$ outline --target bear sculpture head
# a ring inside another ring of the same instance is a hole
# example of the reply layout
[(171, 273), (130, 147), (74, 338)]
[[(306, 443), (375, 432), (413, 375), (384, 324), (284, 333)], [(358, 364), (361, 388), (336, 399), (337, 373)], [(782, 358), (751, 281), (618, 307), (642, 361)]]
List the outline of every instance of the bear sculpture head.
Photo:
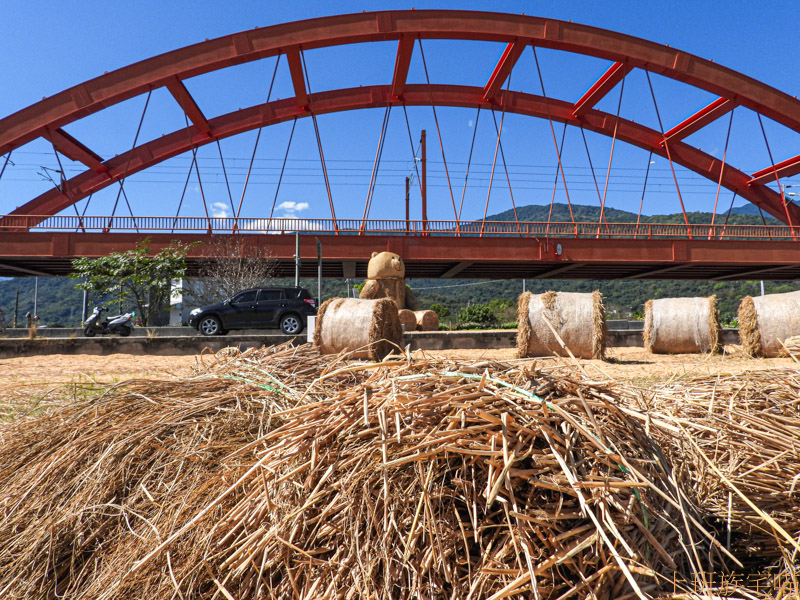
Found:
[(405, 278), (405, 267), (402, 259), (399, 255), (389, 252), (373, 252), (370, 260), (368, 264), (368, 270), (367, 277), (370, 279), (401, 279)]

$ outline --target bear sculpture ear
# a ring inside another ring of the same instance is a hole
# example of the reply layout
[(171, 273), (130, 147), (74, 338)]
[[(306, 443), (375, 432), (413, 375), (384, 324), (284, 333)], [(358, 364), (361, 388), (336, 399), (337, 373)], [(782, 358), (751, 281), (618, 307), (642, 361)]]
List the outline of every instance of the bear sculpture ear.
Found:
[(371, 258), (375, 258), (378, 254), (378, 252), (372, 252)]

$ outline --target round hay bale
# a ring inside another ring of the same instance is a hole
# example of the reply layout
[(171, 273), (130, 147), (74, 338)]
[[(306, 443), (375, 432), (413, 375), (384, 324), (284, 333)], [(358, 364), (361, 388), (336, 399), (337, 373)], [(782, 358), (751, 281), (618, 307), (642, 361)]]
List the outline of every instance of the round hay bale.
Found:
[(720, 350), (720, 325), (716, 295), (706, 297), (650, 299), (645, 305), (645, 317), (643, 333), (644, 345), (648, 352), (666, 354), (711, 352), (717, 354)]
[(776, 357), (784, 350), (781, 342), (790, 337), (800, 335), (800, 291), (786, 293), (752, 297), (748, 296), (742, 299), (738, 310), (739, 334), (743, 351), (751, 356)]
[(344, 351), (352, 352), (352, 358), (366, 358), (379, 362), (402, 342), (402, 332), (397, 308), (394, 302), (388, 298), (372, 300), (333, 298), (323, 303), (317, 315), (314, 342), (322, 354), (337, 354)]
[(398, 317), (401, 325), (404, 331), (415, 331), (417, 328), (417, 318), (415, 312), (407, 309), (400, 309), (398, 312)]
[(420, 331), (438, 331), (439, 327), (439, 319), (437, 313), (431, 310), (423, 310), (419, 311), (413, 311), (416, 319), (416, 329)]
[(607, 333), (602, 295), (598, 290), (590, 293), (548, 292), (536, 296), (527, 291), (518, 298), (518, 325), (517, 348), (519, 358), (526, 357), (555, 355), (568, 356), (570, 351), (575, 357), (603, 359)]

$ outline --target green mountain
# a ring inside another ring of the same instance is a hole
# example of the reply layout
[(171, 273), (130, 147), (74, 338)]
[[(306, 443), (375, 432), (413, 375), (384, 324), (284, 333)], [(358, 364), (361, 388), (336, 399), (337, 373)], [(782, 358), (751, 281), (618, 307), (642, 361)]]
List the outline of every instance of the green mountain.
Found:
[[(596, 206), (572, 204), (572, 217), (569, 205), (562, 203), (554, 203), (551, 215), (549, 205), (529, 205), (517, 207), (517, 218), (521, 221), (546, 222), (558, 222), (578, 222), (598, 222), (600, 217), (600, 207)], [(765, 223), (772, 225), (781, 225), (779, 221), (764, 213), (764, 220), (754, 205), (750, 205), (733, 210), (729, 216), (725, 213), (716, 215), (714, 222), (721, 225), (727, 223), (731, 225), (761, 225)], [(613, 223), (637, 223), (637, 213), (607, 207), (603, 210), (606, 222)], [(680, 224), (685, 223), (682, 213), (657, 215), (642, 215), (639, 221), (643, 223)], [(713, 212), (687, 212), (687, 218), (691, 224), (708, 224), (712, 222)], [(488, 221), (515, 221), (514, 209), (486, 217)]]

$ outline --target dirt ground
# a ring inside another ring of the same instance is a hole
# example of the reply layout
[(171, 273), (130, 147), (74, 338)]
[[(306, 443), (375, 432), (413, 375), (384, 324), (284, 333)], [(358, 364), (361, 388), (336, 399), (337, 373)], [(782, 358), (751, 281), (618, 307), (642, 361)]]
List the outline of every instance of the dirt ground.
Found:
[[(4, 359), (0, 360), (0, 414), (3, 407), (46, 397), (70, 387), (103, 387), (134, 378), (162, 378), (188, 376), (198, 359), (194, 356), (141, 356), (117, 354), (107, 356), (85, 355), (49, 355)], [(796, 364), (791, 358), (751, 359), (744, 356), (738, 346), (727, 346), (722, 355), (652, 355), (639, 348), (610, 348), (607, 361), (587, 360), (580, 361), (590, 378), (653, 383), (676, 377), (724, 374), (737, 374), (747, 371), (790, 367)], [(422, 354), (470, 360), (515, 360), (514, 348), (496, 350), (466, 350), (426, 351)], [(542, 358), (538, 361), (570, 363), (569, 359)]]
[[(736, 375), (748, 371), (776, 369), (794, 366), (799, 366), (792, 358), (763, 358), (755, 359), (744, 356), (739, 345), (727, 345), (721, 355), (695, 354), (658, 355), (649, 353), (642, 348), (608, 348), (606, 360), (578, 360), (589, 377), (642, 383), (666, 381), (672, 378), (686, 376), (704, 376), (722, 374)], [(455, 358), (474, 360), (515, 360), (515, 348), (496, 350), (450, 350), (425, 353)], [(550, 358), (542, 358), (537, 360), (568, 364), (573, 363), (572, 359)]]

